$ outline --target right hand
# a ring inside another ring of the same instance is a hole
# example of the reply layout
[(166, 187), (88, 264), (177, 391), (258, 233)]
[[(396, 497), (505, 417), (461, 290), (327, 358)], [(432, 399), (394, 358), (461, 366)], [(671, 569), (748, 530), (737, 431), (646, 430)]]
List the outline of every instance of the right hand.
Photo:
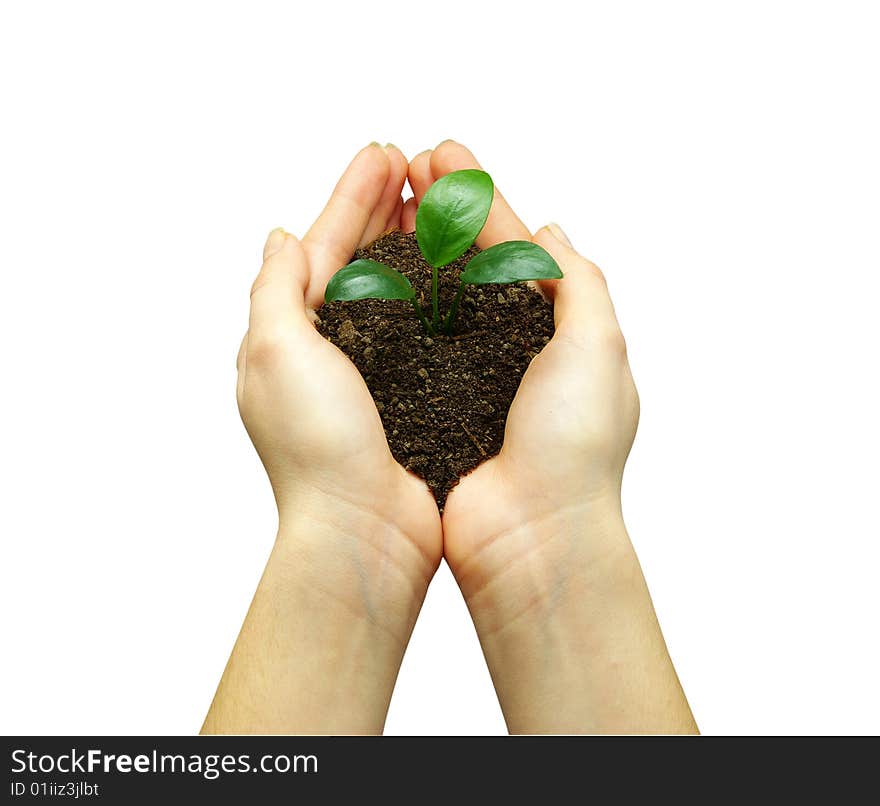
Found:
[[(622, 337), (600, 269), (577, 253), (555, 224), (541, 229), (533, 237), (497, 191), (490, 215), (477, 243), (482, 249), (507, 240), (534, 240), (558, 261), (565, 277), (539, 284), (554, 306), (555, 334), (527, 369), (509, 412), (501, 452), (468, 475), (451, 491), (443, 516), (444, 553), (467, 602), (489, 665), (510, 730), (530, 732), (625, 732), (694, 730), (695, 726), (671, 664), (635, 554), (624, 527), (620, 499), (623, 469), (636, 432), (640, 406)], [(481, 167), (464, 146), (448, 141), (414, 159), (409, 171), (417, 202), (404, 210), (404, 226), (411, 224), (419, 198), (433, 181), (452, 171)]]

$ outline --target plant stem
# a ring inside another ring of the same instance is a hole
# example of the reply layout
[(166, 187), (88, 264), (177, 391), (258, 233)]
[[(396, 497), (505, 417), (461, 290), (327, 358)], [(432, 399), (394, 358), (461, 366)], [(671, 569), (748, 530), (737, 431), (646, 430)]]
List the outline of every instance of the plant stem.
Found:
[(431, 324), (428, 321), (417, 299), (414, 297), (410, 300), (417, 315), (426, 332), (431, 336), (435, 335), (435, 331)]
[(465, 289), (465, 284), (461, 283), (451, 305), (451, 307), (444, 323), (444, 331), (447, 335), (451, 335), (453, 326), (457, 313), (459, 305)]
[(439, 275), (437, 267), (432, 267), (432, 295), (433, 317), (432, 323), (435, 329), (440, 323), (439, 308), (438, 291)]

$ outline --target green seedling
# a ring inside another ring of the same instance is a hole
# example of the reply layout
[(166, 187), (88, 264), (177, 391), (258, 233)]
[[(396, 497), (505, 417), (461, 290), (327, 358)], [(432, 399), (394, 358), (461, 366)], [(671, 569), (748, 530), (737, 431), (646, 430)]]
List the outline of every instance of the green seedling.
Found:
[[(432, 184), (422, 199), (416, 215), (416, 238), (422, 255), (432, 268), (432, 315), (429, 321), (417, 299), (415, 291), (408, 279), (399, 272), (373, 260), (356, 260), (338, 271), (330, 280), (325, 291), (325, 301), (371, 299), (400, 299), (410, 301), (426, 332), (433, 336), (441, 327), (438, 294), (439, 270), (459, 258), (471, 247), (486, 223), (494, 194), (494, 185), (488, 174), (479, 170), (463, 170), (448, 174)], [(563, 276), (555, 260), (540, 246), (528, 241), (509, 241), (497, 244), (480, 252), (468, 262), (459, 277), (459, 287), (442, 325), (444, 333), (451, 334), (466, 285), (506, 284), (529, 280), (558, 279)]]

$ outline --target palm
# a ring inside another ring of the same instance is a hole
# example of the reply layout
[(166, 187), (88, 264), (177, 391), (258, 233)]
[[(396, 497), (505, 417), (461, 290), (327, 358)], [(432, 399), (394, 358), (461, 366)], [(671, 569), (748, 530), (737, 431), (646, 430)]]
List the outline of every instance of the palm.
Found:
[[(468, 568), (484, 565), (475, 559), (481, 557), (508, 569), (515, 553), (525, 556), (534, 548), (529, 542), (529, 529), (543, 521), (554, 520), (554, 528), (563, 529), (583, 508), (599, 501), (619, 502), (619, 488), (625, 460), (635, 434), (638, 417), (638, 400), (625, 357), (625, 350), (604, 281), (598, 269), (543, 229), (534, 238), (497, 190), (489, 217), (476, 243), (482, 248), (510, 240), (535, 240), (558, 259), (566, 278), (540, 285), (554, 299), (556, 334), (526, 371), (508, 415), (502, 451), (461, 481), (449, 496), (443, 516), (444, 552), (460, 583)], [(404, 228), (412, 228), (418, 203), (433, 181), (451, 171), (480, 167), (470, 152), (459, 144), (449, 141), (413, 159), (408, 175), (416, 200), (404, 210)]]
[(378, 413), (366, 385), (355, 367), (341, 351), (314, 330), (290, 345), (287, 370), (280, 379), (285, 388), (279, 391), (285, 400), (284, 410), (289, 419), (285, 431), (296, 444), (297, 450), (312, 467), (333, 476), (334, 484), (356, 490), (376, 486), (376, 471), (388, 464), (391, 457)]
[(360, 373), (341, 351), (313, 329), (306, 339), (300, 339), (291, 351), (291, 372), (283, 376), (291, 382), (284, 396), (287, 401), (284, 408), (290, 418), (288, 430), (296, 441), (298, 455), (304, 456), (329, 490), (387, 520), (395, 520), (403, 532), (417, 541), (428, 556), (437, 552), (440, 543), (438, 514), (435, 502), (424, 484), (396, 462), (390, 452), (378, 411)]
[(425, 484), (402, 468), (391, 456), (378, 412), (364, 381), (352, 363), (318, 333), (310, 321), (321, 304), (328, 279), (349, 260), (355, 249), (400, 223), (401, 193), (408, 166), (401, 152), (372, 145), (362, 150), (346, 171), (321, 215), (300, 243), (290, 236), (281, 239), (284, 249), (264, 255), (264, 266), (252, 292), (251, 327), (240, 354), (238, 399), (244, 422), (271, 479), (281, 513), (298, 511), (308, 501), (317, 497), (339, 512), (354, 511), (368, 517), (395, 537), (402, 536), (417, 547), (418, 566), (431, 573), (443, 550), (438, 508)]
[(462, 480), (450, 496), (443, 517), (446, 554), (452, 567), (461, 567), (492, 539), (509, 533), (522, 523), (532, 523), (552, 516), (571, 501), (582, 500), (584, 488), (590, 481), (584, 475), (580, 459), (584, 441), (607, 428), (603, 411), (607, 404), (591, 400), (591, 389), (601, 388), (583, 368), (585, 358), (576, 346), (558, 336), (533, 360), (524, 376), (508, 415), (502, 452)]

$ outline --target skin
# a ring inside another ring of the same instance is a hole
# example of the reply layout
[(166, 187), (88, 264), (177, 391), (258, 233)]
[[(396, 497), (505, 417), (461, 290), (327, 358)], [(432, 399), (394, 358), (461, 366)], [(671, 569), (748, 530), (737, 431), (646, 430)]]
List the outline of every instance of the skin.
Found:
[[(621, 515), (621, 487), (624, 467), (639, 423), (639, 400), (627, 360), (626, 349), (602, 271), (575, 251), (558, 225), (548, 225), (532, 235), (497, 191), (491, 214), (477, 242), (481, 248), (512, 239), (534, 240), (554, 257), (564, 273), (563, 280), (542, 282), (539, 287), (554, 302), (555, 336), (529, 366), (510, 410), (501, 452), (462, 480), (449, 496), (443, 517), (444, 553), (465, 598), (476, 627), (509, 730), (516, 733), (691, 733), (697, 729), (665, 645), (648, 590)], [(449, 141), (416, 157), (409, 168), (416, 203), (404, 209), (404, 227), (413, 227), (417, 201), (434, 180), (452, 171), (480, 167), (473, 155), (462, 145)]]
[[(549, 251), (561, 266), (565, 279), (540, 284), (554, 304), (556, 334), (527, 370), (510, 411), (502, 452), (461, 481), (449, 497), (442, 521), (427, 487), (392, 460), (370, 392), (350, 361), (310, 324), (329, 277), (349, 260), (355, 248), (395, 226), (412, 231), (419, 200), (434, 180), (454, 170), (480, 166), (462, 145), (448, 141), (407, 161), (395, 147), (367, 146), (352, 162), (318, 220), (301, 241), (282, 231), (271, 232), (252, 293), (250, 324), (239, 355), (238, 402), (244, 423), (269, 475), (280, 514), (275, 546), (203, 727), (203, 732), (380, 733), (401, 660), (430, 579), (443, 555), (455, 575), (472, 615), (510, 732), (533, 733), (696, 732), (696, 726), (669, 657), (640, 567), (623, 523), (620, 501), (623, 468), (637, 428), (639, 405), (621, 334), (601, 271), (575, 251), (556, 224), (531, 235), (498, 192), (477, 245), (484, 247), (510, 239), (531, 239)], [(400, 193), (407, 176), (415, 197), (403, 204)]]
[(362, 378), (344, 354), (318, 334), (311, 322), (329, 276), (348, 261), (354, 249), (399, 224), (407, 161), (397, 149), (370, 145), (357, 155), (337, 185), (324, 211), (302, 240), (280, 230), (270, 234), (264, 252), (264, 262), (252, 289), (249, 327), (239, 354), (237, 396), (242, 419), (269, 476), (278, 508), (279, 529), (272, 553), (202, 729), (207, 733), (380, 733), (403, 654), (429, 583), (442, 557), (441, 525), (435, 502), (424, 484), (393, 461), (378, 414)]

